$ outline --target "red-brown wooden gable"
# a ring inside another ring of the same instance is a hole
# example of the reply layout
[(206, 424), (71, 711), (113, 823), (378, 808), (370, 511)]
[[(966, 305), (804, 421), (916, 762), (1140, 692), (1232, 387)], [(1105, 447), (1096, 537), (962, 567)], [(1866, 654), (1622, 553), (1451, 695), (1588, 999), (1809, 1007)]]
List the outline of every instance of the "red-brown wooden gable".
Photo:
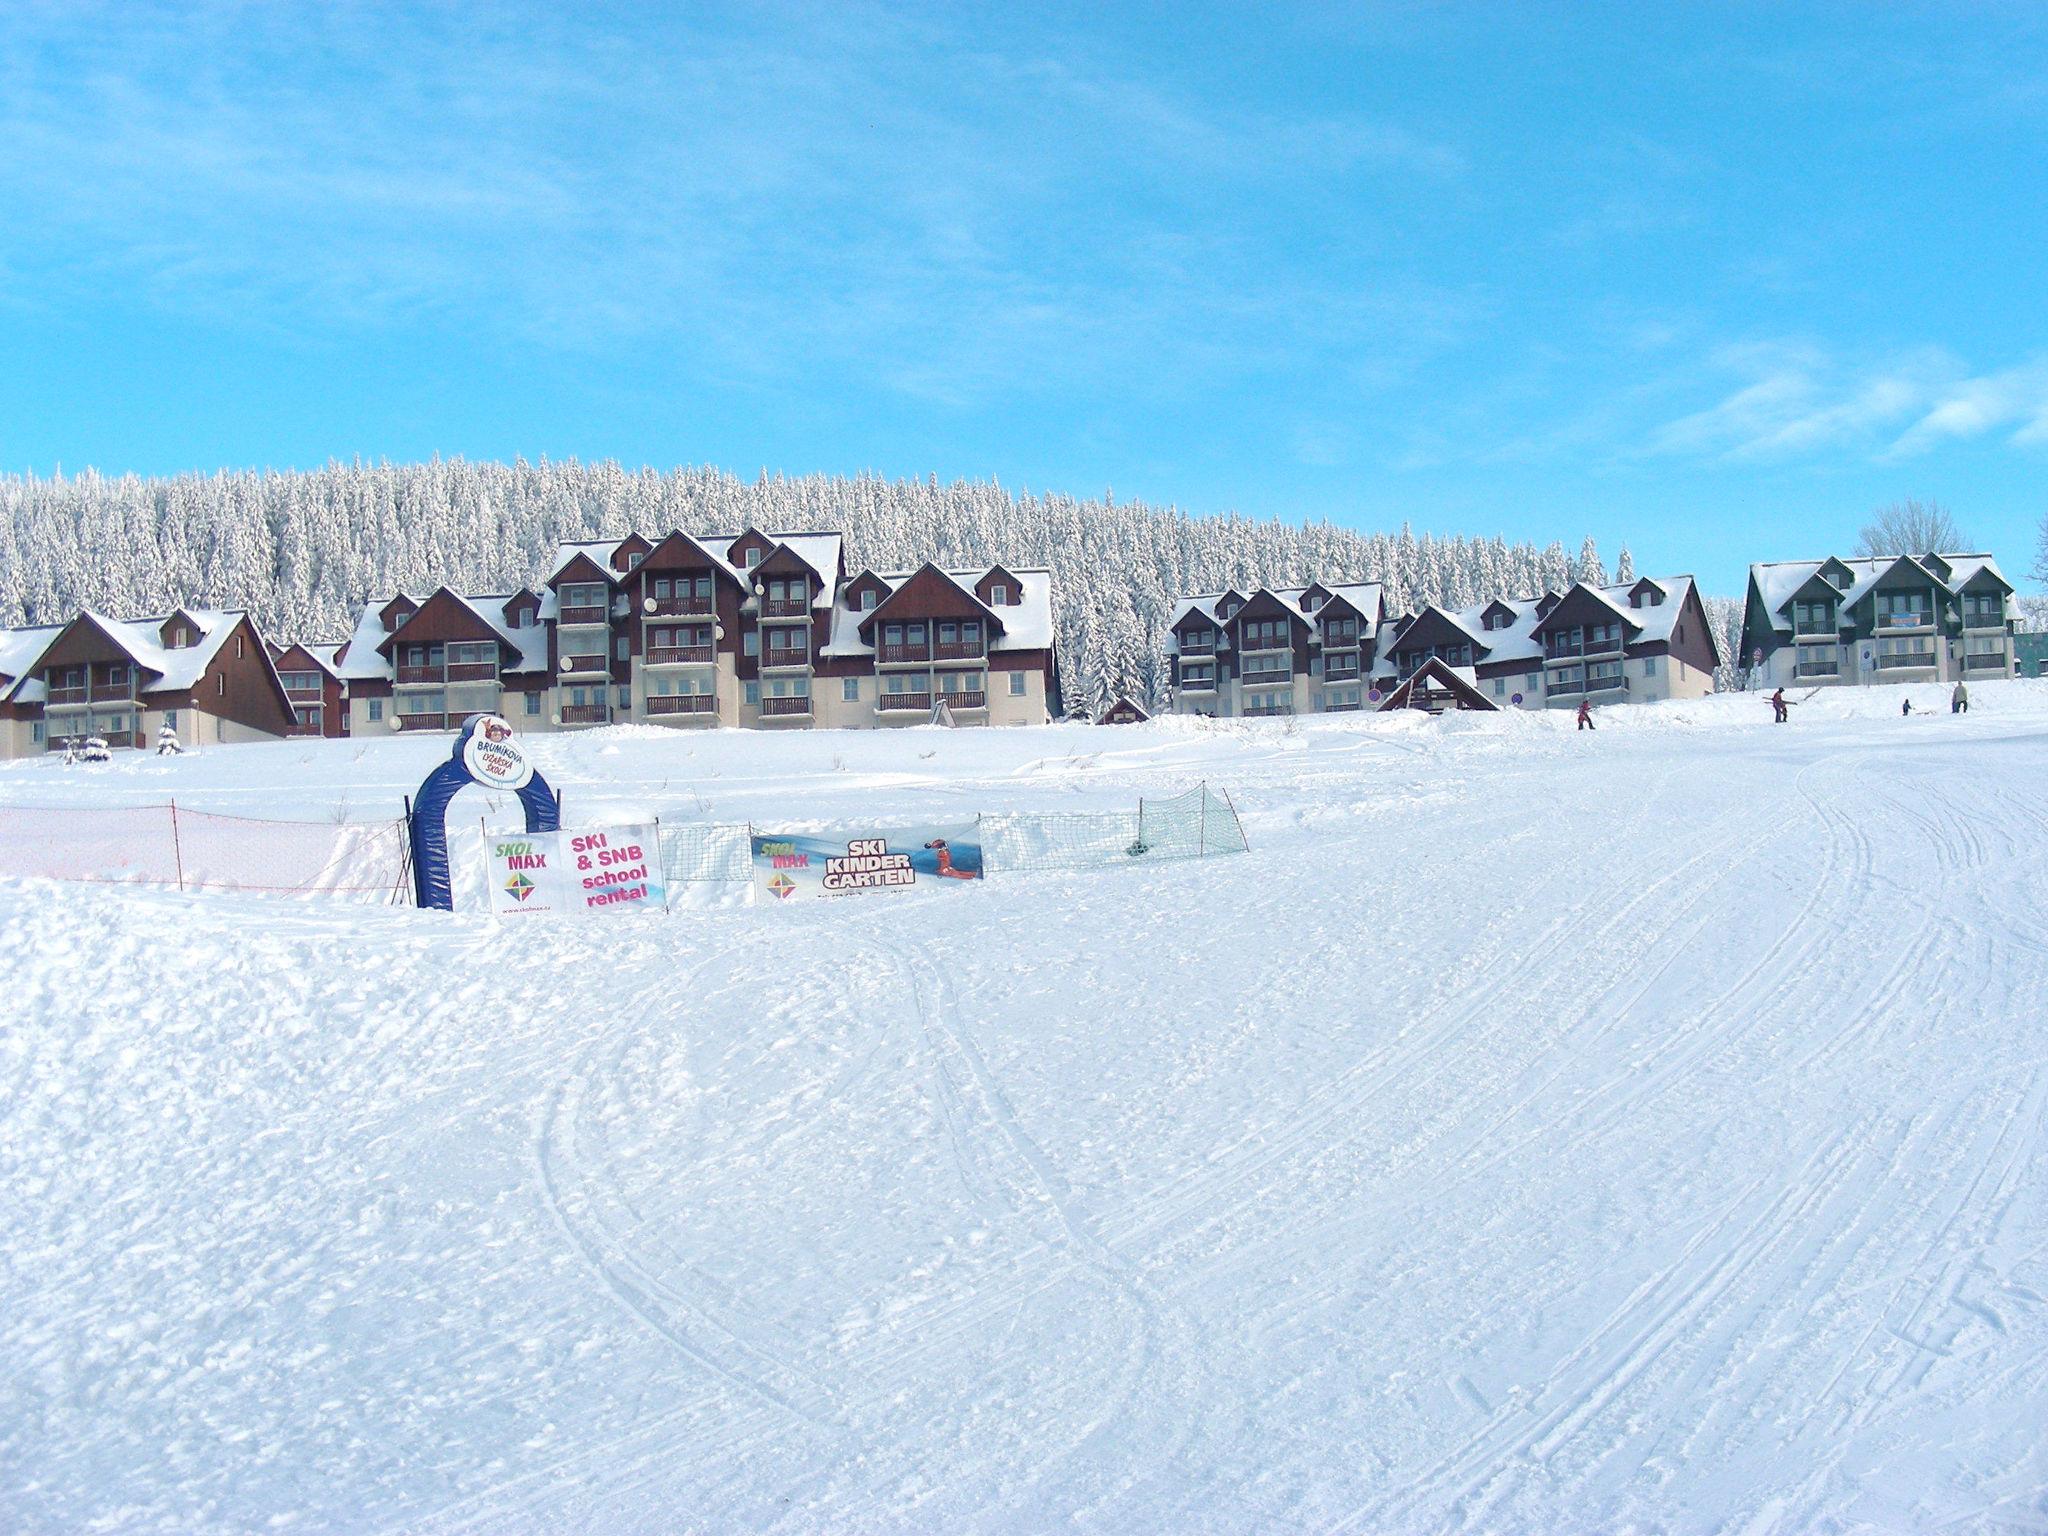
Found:
[(124, 663), (138, 665), (128, 649), (89, 614), (80, 613), (46, 649), (36, 667), (64, 666), (97, 663)]
[(388, 635), (419, 609), (419, 605), (402, 593), (388, 602), (379, 612), (379, 622)]
[(1639, 623), (1620, 616), (1612, 603), (1582, 584), (1576, 584), (1538, 625), (1535, 632), (1538, 636), (1558, 629), (1620, 621), (1623, 625), (1623, 638), (1642, 627)]
[(399, 645), (459, 641), (491, 642), (503, 646), (502, 637), (465, 602), (444, 587), (427, 600), (416, 613), (378, 647), (380, 653), (389, 657)]
[(937, 618), (980, 618), (989, 624), (991, 637), (1005, 632), (999, 610), (991, 610), (951, 577), (929, 562), (864, 617), (858, 632), (868, 640), (877, 621), (901, 622)]
[(610, 566), (615, 573), (624, 573), (633, 569), (633, 556), (645, 556), (652, 548), (648, 540), (634, 531), (620, 541), (610, 556)]
[(612, 573), (592, 559), (587, 552), (578, 551), (549, 582), (550, 588), (557, 588), (566, 583), (598, 583), (610, 585), (612, 581)]
[(997, 566), (984, 573), (976, 582), (973, 589), (977, 598), (985, 604), (994, 606), (991, 595), (993, 587), (999, 582), (1005, 584), (1012, 595), (1013, 602), (1020, 601), (1023, 589), (1021, 578), (1005, 567)]

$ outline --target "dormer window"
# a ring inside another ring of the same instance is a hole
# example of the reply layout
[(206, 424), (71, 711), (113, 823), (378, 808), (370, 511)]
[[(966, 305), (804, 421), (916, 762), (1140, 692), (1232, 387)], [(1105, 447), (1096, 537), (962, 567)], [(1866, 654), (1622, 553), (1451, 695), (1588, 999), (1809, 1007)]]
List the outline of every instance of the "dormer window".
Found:
[(762, 557), (762, 551), (757, 547), (750, 547), (743, 552), (743, 568), (751, 570), (759, 564)]
[(1011, 605), (1010, 589), (1006, 583), (998, 582), (990, 584), (989, 606), (996, 607), (1007, 606)]
[(859, 593), (859, 610), (865, 612), (871, 611), (877, 606), (878, 594), (873, 587), (866, 587)]

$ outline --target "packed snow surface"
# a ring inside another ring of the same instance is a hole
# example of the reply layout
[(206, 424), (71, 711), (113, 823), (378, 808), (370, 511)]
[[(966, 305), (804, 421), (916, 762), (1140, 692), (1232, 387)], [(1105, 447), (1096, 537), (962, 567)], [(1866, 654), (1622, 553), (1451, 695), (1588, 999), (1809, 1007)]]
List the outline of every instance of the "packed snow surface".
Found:
[[(1972, 715), (1899, 718), (1897, 689), (1822, 695), (1777, 728), (1757, 696), (1602, 712), (1589, 735), (1561, 715), (779, 736), (611, 731), (531, 742), (576, 822), (649, 814), (778, 824), (938, 822), (977, 810), (1111, 808), (1208, 779), (1235, 796), (1253, 851), (1231, 858), (773, 907), (521, 923), (311, 901), (19, 881), (0, 893), (0, 1526), (10, 1531), (1747, 1531), (2038, 1530), (2048, 1523), (2048, 1009), (2048, 684), (1980, 685)], [(92, 768), (0, 765), (0, 804), (69, 807), (161, 801), (259, 815), (386, 815), (446, 749), (446, 738), (239, 748)], [(510, 817), (474, 790), (455, 815)]]

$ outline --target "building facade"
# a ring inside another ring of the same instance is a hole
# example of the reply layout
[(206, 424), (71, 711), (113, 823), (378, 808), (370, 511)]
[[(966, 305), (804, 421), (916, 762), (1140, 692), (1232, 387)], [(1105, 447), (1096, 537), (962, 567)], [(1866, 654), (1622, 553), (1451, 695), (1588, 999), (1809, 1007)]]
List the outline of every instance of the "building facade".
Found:
[(1167, 638), (1176, 712), (1232, 717), (1344, 712), (1366, 707), (1433, 661), (1468, 679), (1498, 705), (1536, 708), (1704, 696), (1712, 691), (1720, 651), (1692, 577), (1679, 575), (1598, 587), (1582, 584), (1534, 598), (1492, 600), (1456, 611), (1434, 606), (1389, 620), (1378, 585), (1311, 584), (1308, 588), (1217, 594), (1185, 599), (1177, 610)]
[(420, 600), (403, 594), (366, 606), (334, 666), (347, 697), (348, 732), (452, 729), (473, 712), (498, 711), (523, 730), (576, 729), (628, 721), (677, 728), (873, 728), (948, 720), (957, 725), (1044, 723), (1055, 695), (1051, 577), (1046, 569), (1001, 567), (848, 573), (838, 533), (767, 533), (750, 528), (736, 535), (644, 537), (564, 545), (546, 580), (533, 589), (469, 597), (444, 588)]
[(1946, 682), (2014, 676), (2014, 590), (1989, 555), (1929, 554), (1757, 564), (1750, 568), (1742, 635), (1743, 665), (1751, 687), (1808, 687), (1858, 683)]
[(153, 747), (167, 726), (185, 748), (281, 738), (293, 731), (296, 717), (262, 636), (248, 613), (182, 607), (168, 615), (126, 621), (84, 611), (65, 623), (0, 631), (0, 756), (21, 757), (61, 749), (69, 743), (97, 737), (116, 750)]
[(1383, 593), (1379, 584), (1311, 584), (1304, 588), (1233, 590), (1181, 599), (1170, 623), (1167, 639), (1175, 713), (1224, 717), (1255, 717), (1357, 711), (1365, 706), (1373, 655), (1386, 617)]

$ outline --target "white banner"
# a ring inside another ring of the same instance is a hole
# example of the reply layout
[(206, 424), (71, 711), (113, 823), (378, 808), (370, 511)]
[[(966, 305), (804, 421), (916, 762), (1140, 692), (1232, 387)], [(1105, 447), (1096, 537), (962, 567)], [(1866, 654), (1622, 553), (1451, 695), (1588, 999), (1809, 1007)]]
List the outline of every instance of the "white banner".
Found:
[(659, 911), (666, 907), (666, 893), (659, 855), (658, 827), (648, 824), (575, 831), (487, 835), (485, 846), (487, 884), (493, 914)]

